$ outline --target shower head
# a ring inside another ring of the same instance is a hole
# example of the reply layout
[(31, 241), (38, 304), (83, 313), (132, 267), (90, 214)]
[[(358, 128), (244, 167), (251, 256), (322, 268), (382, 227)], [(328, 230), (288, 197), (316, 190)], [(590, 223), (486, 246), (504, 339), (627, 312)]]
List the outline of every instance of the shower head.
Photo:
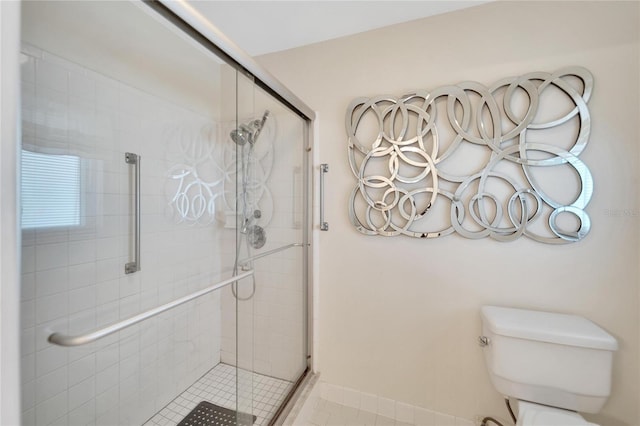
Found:
[(245, 124), (241, 124), (238, 128), (233, 130), (230, 134), (231, 139), (238, 145), (241, 146), (245, 145), (248, 142), (253, 145), (253, 131)]
[(269, 111), (265, 109), (262, 119), (253, 120), (245, 124), (241, 124), (238, 128), (233, 130), (230, 134), (231, 139), (239, 146), (244, 146), (248, 141), (251, 146), (256, 142), (262, 130), (269, 115)]

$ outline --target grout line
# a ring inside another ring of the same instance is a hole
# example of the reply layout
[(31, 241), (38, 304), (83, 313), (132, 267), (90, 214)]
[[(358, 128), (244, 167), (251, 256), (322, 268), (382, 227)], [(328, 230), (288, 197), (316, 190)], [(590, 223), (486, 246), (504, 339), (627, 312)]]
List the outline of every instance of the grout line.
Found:
[[(184, 418), (202, 399), (229, 409), (236, 409), (237, 402), (236, 395), (236, 374), (235, 367), (220, 363), (206, 373), (187, 389), (175, 398), (145, 423), (144, 426), (151, 426), (160, 425), (160, 419), (166, 419), (168, 414), (175, 420)], [(292, 383), (284, 380), (262, 375), (252, 372), (251, 380), (246, 380), (252, 382), (251, 397), (252, 414), (257, 416), (255, 426), (265, 425), (277, 409), (286, 396), (288, 390)], [(187, 414), (182, 413), (186, 408)]]

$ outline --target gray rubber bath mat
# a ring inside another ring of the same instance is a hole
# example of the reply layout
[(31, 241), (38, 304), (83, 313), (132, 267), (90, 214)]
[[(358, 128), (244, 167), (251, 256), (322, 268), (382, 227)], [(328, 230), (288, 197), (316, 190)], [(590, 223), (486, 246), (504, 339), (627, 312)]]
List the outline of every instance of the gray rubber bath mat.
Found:
[(224, 408), (206, 401), (202, 401), (176, 426), (220, 426), (253, 425), (257, 417), (246, 413), (238, 413), (234, 410)]

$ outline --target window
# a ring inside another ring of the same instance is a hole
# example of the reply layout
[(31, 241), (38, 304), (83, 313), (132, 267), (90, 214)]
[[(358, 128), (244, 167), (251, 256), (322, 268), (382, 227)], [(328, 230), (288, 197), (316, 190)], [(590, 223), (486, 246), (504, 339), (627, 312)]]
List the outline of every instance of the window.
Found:
[(25, 229), (76, 226), (80, 225), (80, 158), (76, 156), (44, 154), (26, 150), (22, 150), (22, 178), (21, 182), (22, 208), (22, 228)]

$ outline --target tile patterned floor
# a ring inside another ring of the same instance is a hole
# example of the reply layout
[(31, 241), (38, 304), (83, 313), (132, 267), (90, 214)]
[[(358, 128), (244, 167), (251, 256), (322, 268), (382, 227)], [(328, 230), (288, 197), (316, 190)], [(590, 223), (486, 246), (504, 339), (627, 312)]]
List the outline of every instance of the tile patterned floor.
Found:
[(407, 423), (370, 412), (366, 411), (360, 410), (322, 399), (319, 399), (314, 409), (310, 418), (310, 422), (311, 426), (409, 426), (422, 425), (422, 422), (411, 423)]
[[(224, 364), (218, 364), (189, 388), (176, 398), (143, 425), (146, 426), (175, 426), (200, 402), (204, 400), (231, 409), (236, 409), (236, 367)], [(281, 403), (292, 386), (291, 382), (241, 370), (240, 379), (240, 389), (247, 389), (247, 401), (252, 387), (253, 405), (253, 414), (257, 416), (254, 426), (262, 426), (266, 425)]]

